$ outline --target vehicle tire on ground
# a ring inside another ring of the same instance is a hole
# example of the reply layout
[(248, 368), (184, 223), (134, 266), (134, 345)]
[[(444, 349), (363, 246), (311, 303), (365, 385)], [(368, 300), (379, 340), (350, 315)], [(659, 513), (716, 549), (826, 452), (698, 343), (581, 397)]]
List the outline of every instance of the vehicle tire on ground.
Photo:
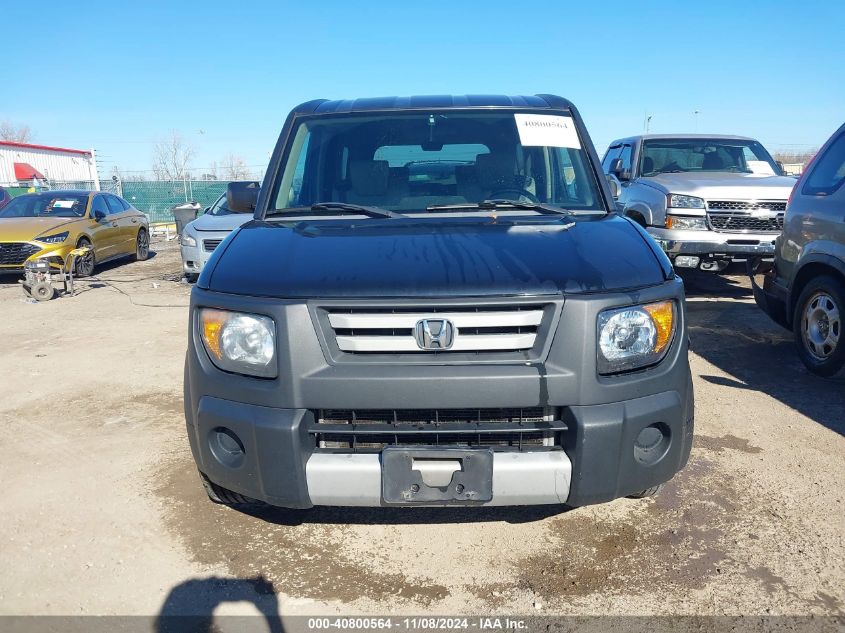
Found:
[(53, 299), (55, 295), (55, 289), (50, 282), (39, 282), (32, 286), (30, 290), (30, 295), (39, 301), (48, 301)]
[[(76, 257), (74, 264), (74, 276), (78, 278), (88, 277), (93, 274), (96, 263), (93, 248), (85, 257)], [(81, 238), (77, 244), (77, 248), (91, 247), (91, 242), (86, 238)]]
[(628, 498), (633, 499), (639, 499), (651, 497), (655, 496), (660, 490), (663, 486), (663, 484), (658, 484), (658, 485), (648, 488), (644, 490), (627, 496)]
[(823, 275), (811, 280), (803, 289), (796, 303), (793, 319), (793, 332), (799, 356), (807, 368), (813, 373), (822, 377), (832, 377), (845, 367), (845, 336), (843, 336), (843, 324), (845, 324), (845, 283), (833, 276)]
[(198, 274), (190, 273), (186, 273), (185, 278), (187, 282), (193, 284), (197, 282), (198, 281), (199, 275)]
[(136, 251), (134, 257), (134, 261), (144, 261), (148, 259), (149, 255), (149, 248), (150, 244), (149, 235), (145, 228), (141, 228), (138, 232), (136, 239)]
[(200, 476), (207, 495), (212, 502), (222, 505), (244, 507), (260, 507), (266, 505), (262, 502), (252, 498), (229, 490), (210, 481), (201, 471)]

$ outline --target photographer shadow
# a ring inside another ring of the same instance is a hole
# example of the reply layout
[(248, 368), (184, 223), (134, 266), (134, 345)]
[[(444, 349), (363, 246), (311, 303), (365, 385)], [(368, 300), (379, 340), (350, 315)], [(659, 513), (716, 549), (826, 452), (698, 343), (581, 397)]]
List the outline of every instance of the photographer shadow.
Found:
[[(190, 579), (174, 587), (169, 593), (155, 622), (154, 631), (158, 633), (217, 633), (222, 630), (216, 621), (230, 622), (233, 626), (221, 628), (229, 630), (283, 633), (284, 629), (280, 618), (278, 597), (271, 582), (262, 576), (244, 579), (216, 577)], [(253, 615), (237, 616), (219, 616), (215, 618), (214, 611), (223, 603), (248, 602), (255, 606), (261, 617)]]

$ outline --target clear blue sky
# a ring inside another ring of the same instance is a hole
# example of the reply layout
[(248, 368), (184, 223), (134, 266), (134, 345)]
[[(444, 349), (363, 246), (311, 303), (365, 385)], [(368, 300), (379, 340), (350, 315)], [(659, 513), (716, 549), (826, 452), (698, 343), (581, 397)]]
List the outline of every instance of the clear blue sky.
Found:
[(645, 113), (652, 115), (652, 132), (694, 132), (697, 109), (699, 131), (751, 135), (774, 150), (818, 146), (845, 120), (845, 48), (841, 0), (818, 2), (641, 2), (483, 1), (299, 2), (85, 2), (78, 6), (47, 0), (34, 7), (17, 1), (0, 9), (6, 73), (0, 85), (0, 118), (31, 125), (40, 143), (97, 150), (105, 170), (116, 164), (125, 170), (150, 170), (153, 142), (176, 129), (196, 146), (195, 168), (202, 168), (232, 151), (251, 165), (265, 165), (286, 114), (295, 104), (315, 98), (451, 93), (560, 94), (572, 100), (580, 109), (600, 154), (614, 137), (642, 132)]

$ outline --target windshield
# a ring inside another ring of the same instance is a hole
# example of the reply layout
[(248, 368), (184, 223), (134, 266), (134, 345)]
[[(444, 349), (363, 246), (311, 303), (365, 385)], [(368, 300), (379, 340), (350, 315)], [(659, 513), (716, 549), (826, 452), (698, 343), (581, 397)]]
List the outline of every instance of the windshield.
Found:
[(748, 140), (714, 139), (654, 139), (644, 141), (640, 159), (641, 175), (649, 176), (661, 173), (693, 172), (695, 171), (749, 173), (764, 175), (775, 175), (780, 173), (778, 166), (762, 145), (758, 141)]
[(221, 216), (230, 215), (235, 213), (229, 209), (226, 203), (226, 198), (225, 193), (211, 206), (207, 212), (207, 214), (214, 216)]
[(77, 194), (57, 194), (52, 192), (37, 194), (27, 194), (14, 198), (0, 210), (0, 218), (31, 217), (63, 217), (72, 218), (85, 216), (88, 200), (88, 195), (83, 193)]
[(423, 212), (434, 207), (464, 205), (470, 208), (484, 200), (497, 199), (550, 204), (571, 211), (604, 211), (603, 201), (571, 116), (563, 112), (554, 114), (447, 110), (415, 113), (402, 112), (371, 115), (331, 115), (308, 118), (294, 127), (289, 155), (271, 191), (269, 215), (328, 201), (381, 208), (402, 213)]

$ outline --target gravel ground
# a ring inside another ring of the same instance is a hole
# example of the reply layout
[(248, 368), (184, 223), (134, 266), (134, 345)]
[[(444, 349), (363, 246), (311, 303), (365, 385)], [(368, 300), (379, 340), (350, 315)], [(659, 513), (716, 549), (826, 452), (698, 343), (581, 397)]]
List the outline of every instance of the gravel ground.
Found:
[(0, 521), (0, 614), (139, 614), (204, 612), (227, 600), (221, 612), (239, 612), (278, 601), (283, 614), (349, 613), (530, 614), (844, 614), (845, 602), (845, 383), (813, 378), (798, 361), (789, 336), (757, 309), (741, 275), (692, 275), (686, 278), (696, 400), (696, 437), (689, 465), (653, 500), (625, 500), (563, 512), (548, 508), (467, 510), (315, 510), (306, 514), (276, 511), (256, 517), (210, 504), (199, 484), (184, 434), (181, 387), (189, 286), (179, 281), (178, 252), (172, 243), (159, 243), (150, 261), (105, 267), (77, 295), (42, 304), (28, 303), (14, 281), (0, 279), (0, 426), (0, 475), (4, 501)]

